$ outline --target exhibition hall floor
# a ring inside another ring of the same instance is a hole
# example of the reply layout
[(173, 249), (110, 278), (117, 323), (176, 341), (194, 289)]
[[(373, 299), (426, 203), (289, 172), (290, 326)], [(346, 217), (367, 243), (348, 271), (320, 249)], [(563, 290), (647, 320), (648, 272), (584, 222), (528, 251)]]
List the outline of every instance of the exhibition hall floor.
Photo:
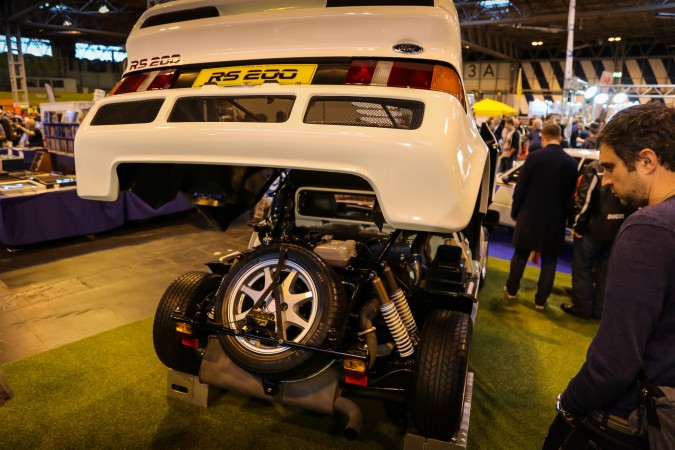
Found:
[[(223, 235), (195, 212), (181, 215), (144, 222), (108, 233), (12, 251), (0, 249), (0, 364), (17, 396), (0, 408), (1, 448), (231, 448), (235, 436), (237, 449), (320, 450), (401, 448), (407, 424), (406, 398), (350, 390), (349, 395), (364, 411), (364, 427), (356, 442), (341, 436), (340, 419), (262, 401), (234, 392), (224, 392), (206, 409), (167, 398), (167, 370), (153, 353), (152, 322), (156, 304), (169, 283), (182, 272), (204, 269), (203, 263), (246, 245), (250, 232), (243, 217), (238, 225)], [(547, 310), (536, 312), (532, 299), (536, 290), (537, 268), (527, 267), (518, 301), (505, 300), (502, 289), (508, 271), (509, 233), (502, 231), (492, 235), (487, 282), (479, 294), (480, 308), (472, 335), (470, 369), (475, 376), (468, 449), (540, 448), (549, 424), (555, 415), (553, 401), (583, 362), (588, 345), (597, 330), (597, 322), (572, 317), (559, 310), (571, 282), (569, 274), (559, 273)]]
[(16, 249), (0, 248), (0, 363), (14, 361), (82, 339), (153, 315), (163, 292), (176, 276), (192, 270), (206, 270), (204, 264), (236, 249), (246, 248), (251, 229), (245, 224), (245, 217), (235, 226), (225, 233), (218, 231), (196, 211), (186, 213), (145, 221), (93, 236), (63, 240)]
[[(63, 240), (16, 249), (0, 248), (0, 364), (22, 359), (153, 315), (163, 292), (176, 276), (192, 270), (206, 270), (204, 263), (215, 260), (220, 256), (246, 247), (251, 231), (244, 214), (225, 234), (219, 231), (196, 211), (148, 220), (93, 236)], [(499, 230), (491, 236), (490, 255), (503, 260), (511, 257), (510, 234), (507, 230)], [(559, 263), (559, 271), (569, 273), (569, 250)]]

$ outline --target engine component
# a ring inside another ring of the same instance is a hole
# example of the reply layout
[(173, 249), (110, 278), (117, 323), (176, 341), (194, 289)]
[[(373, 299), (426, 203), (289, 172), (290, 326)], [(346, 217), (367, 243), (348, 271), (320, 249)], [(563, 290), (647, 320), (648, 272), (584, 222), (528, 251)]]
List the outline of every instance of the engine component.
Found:
[(320, 244), (314, 247), (314, 252), (327, 262), (331, 267), (343, 269), (347, 267), (356, 254), (356, 241), (352, 240), (332, 240)]

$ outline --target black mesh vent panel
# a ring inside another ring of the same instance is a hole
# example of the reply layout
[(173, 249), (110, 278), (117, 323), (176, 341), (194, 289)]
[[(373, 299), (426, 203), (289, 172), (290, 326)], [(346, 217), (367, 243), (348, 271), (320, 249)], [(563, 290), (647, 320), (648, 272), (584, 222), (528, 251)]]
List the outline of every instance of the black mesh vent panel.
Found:
[(287, 96), (196, 96), (194, 97), (186, 97), (178, 99), (169, 117), (169, 122), (254, 122), (281, 123), (287, 121), (296, 97)]
[(304, 122), (310, 124), (321, 124), (389, 128), (414, 130), (421, 126), (424, 112), (424, 103), (417, 101), (375, 98), (353, 97), (312, 97), (305, 116)]
[(150, 123), (155, 119), (165, 99), (146, 100), (114, 103), (107, 104), (98, 109), (95, 116), (90, 125), (114, 125), (133, 124)]
[(148, 18), (140, 27), (143, 28), (173, 23), (182, 22), (206, 18), (217, 17), (219, 16), (219, 10), (215, 7), (203, 7), (199, 8), (189, 9), (156, 15)]
[(328, 0), (326, 7), (365, 6), (423, 6), (434, 7), (434, 0)]

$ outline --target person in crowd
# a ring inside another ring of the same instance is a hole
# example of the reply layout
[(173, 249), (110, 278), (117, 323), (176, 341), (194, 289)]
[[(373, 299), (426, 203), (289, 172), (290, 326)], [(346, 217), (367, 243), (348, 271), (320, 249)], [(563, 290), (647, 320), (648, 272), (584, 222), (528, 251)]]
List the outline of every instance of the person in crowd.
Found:
[(598, 137), (600, 148), (600, 163), (604, 168), (603, 185), (609, 186), (625, 205), (640, 209), (625, 220), (615, 240), (609, 264), (603, 314), (597, 333), (589, 347), (585, 362), (557, 400), (558, 414), (549, 429), (543, 449), (648, 449), (647, 436), (636, 436), (629, 431), (627, 420), (641, 403), (638, 379), (648, 386), (675, 386), (675, 276), (675, 152), (675, 108), (657, 104), (644, 104), (627, 108), (617, 113), (606, 125)]
[(511, 215), (515, 222), (515, 227), (512, 243), (514, 250), (510, 265), (510, 271), (504, 289), (507, 298), (515, 301), (529, 255), (533, 251), (541, 253), (541, 268), (535, 300), (535, 308), (543, 311), (553, 287), (558, 257), (564, 247), (566, 219), (577, 183), (577, 162), (563, 150), (560, 144), (562, 139), (560, 126), (549, 123), (542, 128), (542, 149), (527, 156), (522, 168), (514, 191)]
[(491, 122), (491, 126), (490, 126), (493, 133), (500, 143), (501, 143), (501, 138), (504, 127), (504, 122), (501, 117), (494, 117)]
[(593, 161), (583, 170), (575, 198), (574, 249), (572, 267), (572, 304), (566, 303), (560, 304), (563, 312), (583, 318), (601, 319), (603, 302), (610, 250), (614, 239), (625, 219), (634, 210), (622, 204), (612, 192), (610, 186), (601, 186), (603, 173), (603, 169), (598, 161)]
[(28, 119), (26, 122), (26, 126), (16, 125), (16, 129), (23, 131), (27, 137), (27, 147), (43, 147), (44, 145), (43, 136), (41, 131), (36, 127), (36, 123), (34, 119)]
[(589, 125), (588, 131), (588, 135), (583, 141), (580, 148), (585, 149), (593, 149), (593, 150), (597, 148), (597, 136), (600, 128), (598, 123), (594, 122)]
[(41, 119), (41, 116), (39, 115), (35, 115), (33, 119), (35, 120), (35, 127), (41, 131), (43, 131), (44, 125)]
[(548, 114), (550, 115), (546, 115), (544, 119), (544, 125), (550, 124), (554, 124), (558, 125), (559, 123), (559, 117), (555, 116), (556, 115)]
[(0, 124), (2, 127), (2, 134), (4, 134), (4, 138), (2, 138), (2, 145), (6, 142), (13, 142), (15, 138), (14, 129), (9, 118), (4, 110), (0, 109)]
[(507, 118), (505, 126), (505, 133), (503, 139), (502, 154), (500, 164), (499, 172), (504, 172), (512, 168), (518, 154), (520, 148), (521, 138), (520, 132), (516, 129), (516, 121), (512, 118)]
[(570, 147), (572, 148), (576, 148), (578, 147), (578, 143), (580, 127), (580, 123), (579, 119), (574, 119), (573, 121), (570, 138)]
[(542, 125), (542, 120), (536, 117), (532, 122), (532, 130), (528, 133), (527, 138), (527, 154), (542, 149), (541, 133)]

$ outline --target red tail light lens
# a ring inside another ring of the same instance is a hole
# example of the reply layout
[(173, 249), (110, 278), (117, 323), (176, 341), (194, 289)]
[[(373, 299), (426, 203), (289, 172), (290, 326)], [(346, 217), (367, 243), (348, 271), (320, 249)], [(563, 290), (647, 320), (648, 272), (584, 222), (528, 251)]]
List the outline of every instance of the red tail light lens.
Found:
[(167, 69), (169, 70), (155, 71), (130, 75), (122, 79), (111, 91), (109, 95), (115, 95), (134, 92), (163, 89), (169, 88), (173, 81), (179, 73), (177, 69)]
[(165, 70), (158, 73), (154, 78), (146, 90), (152, 90), (163, 89), (168, 88), (178, 72), (175, 68), (170, 70)]
[(147, 78), (147, 74), (137, 74), (135, 75), (131, 75), (122, 79), (111, 91), (109, 95), (122, 94), (132, 92), (136, 92), (138, 88)]
[(391, 87), (406, 87), (429, 90), (431, 87), (434, 66), (425, 64), (397, 62), (393, 64), (387, 85)]
[(345, 84), (366, 85), (370, 85), (377, 63), (376, 61), (354, 61), (350, 65), (345, 82)]
[(411, 88), (445, 92), (456, 97), (466, 111), (466, 106), (462, 84), (458, 74), (454, 69), (444, 66), (429, 64), (400, 61), (396, 62), (386, 61), (358, 60), (351, 63), (344, 84), (353, 85), (366, 85)]

